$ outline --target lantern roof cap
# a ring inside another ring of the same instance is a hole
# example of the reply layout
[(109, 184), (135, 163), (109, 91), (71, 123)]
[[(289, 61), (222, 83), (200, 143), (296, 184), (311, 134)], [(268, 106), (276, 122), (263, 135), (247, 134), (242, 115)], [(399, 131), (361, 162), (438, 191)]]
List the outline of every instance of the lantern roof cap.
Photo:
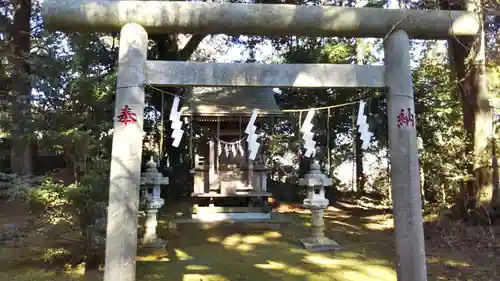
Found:
[(321, 168), (318, 162), (317, 161), (313, 161), (310, 166), (310, 170), (309, 171), (303, 178), (299, 179), (299, 186), (307, 186), (311, 187), (316, 186), (332, 186), (333, 182), (332, 183), (332, 178), (330, 178), (321, 172)]

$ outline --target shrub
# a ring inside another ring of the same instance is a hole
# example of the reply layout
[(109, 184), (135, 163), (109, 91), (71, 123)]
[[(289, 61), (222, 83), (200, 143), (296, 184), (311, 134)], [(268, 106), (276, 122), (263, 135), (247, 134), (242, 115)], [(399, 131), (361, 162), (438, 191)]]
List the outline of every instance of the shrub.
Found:
[(109, 167), (109, 165), (95, 165), (100, 168), (88, 170), (78, 183), (67, 185), (53, 181), (51, 177), (45, 177), (45, 179), (22, 178), (12, 175), (3, 176), (4, 194), (10, 199), (20, 200), (26, 204), (28, 209), (37, 216), (29, 231), (31, 237), (27, 241), (36, 259), (56, 263), (62, 262), (75, 264), (85, 262), (86, 269), (96, 269), (103, 263), (106, 220), (106, 211), (109, 183), (109, 171), (101, 167)]

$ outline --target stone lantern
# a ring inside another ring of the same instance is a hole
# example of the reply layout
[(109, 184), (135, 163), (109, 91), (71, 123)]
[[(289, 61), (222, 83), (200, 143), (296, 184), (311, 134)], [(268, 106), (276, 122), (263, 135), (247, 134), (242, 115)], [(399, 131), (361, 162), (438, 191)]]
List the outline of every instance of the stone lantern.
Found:
[(339, 244), (332, 240), (324, 236), (324, 222), (323, 215), (324, 209), (328, 206), (329, 201), (325, 196), (325, 186), (332, 186), (332, 179), (323, 174), (320, 169), (320, 165), (316, 162), (313, 162), (308, 173), (304, 177), (299, 180), (299, 186), (306, 186), (307, 190), (307, 197), (303, 202), (305, 207), (311, 210), (312, 237), (301, 239), (301, 241), (305, 248), (308, 249), (317, 251), (336, 250), (340, 249)]
[(157, 223), (157, 213), (164, 203), (164, 199), (160, 198), (161, 186), (169, 184), (168, 177), (163, 177), (162, 173), (158, 172), (157, 168), (157, 164), (152, 157), (147, 163), (146, 172), (141, 174), (141, 187), (142, 203), (146, 210), (145, 232), (142, 241), (142, 247), (154, 247), (165, 248), (166, 243), (157, 237), (156, 231)]

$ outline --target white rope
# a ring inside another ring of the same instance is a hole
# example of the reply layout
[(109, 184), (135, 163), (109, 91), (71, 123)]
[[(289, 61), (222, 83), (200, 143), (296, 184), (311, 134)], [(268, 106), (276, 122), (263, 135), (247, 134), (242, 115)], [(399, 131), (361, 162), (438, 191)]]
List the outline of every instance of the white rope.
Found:
[(246, 138), (244, 137), (236, 141), (232, 142), (228, 142), (224, 141), (217, 137), (216, 136), (216, 140), (223, 144), (230, 145), (235, 145), (240, 143)]

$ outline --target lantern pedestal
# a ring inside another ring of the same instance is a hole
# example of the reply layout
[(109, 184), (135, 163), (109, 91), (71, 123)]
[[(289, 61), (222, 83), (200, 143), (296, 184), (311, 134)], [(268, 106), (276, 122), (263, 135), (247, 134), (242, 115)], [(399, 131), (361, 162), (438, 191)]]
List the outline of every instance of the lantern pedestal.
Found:
[(324, 232), (325, 226), (323, 216), (324, 211), (329, 204), (329, 200), (325, 198), (325, 186), (332, 186), (332, 179), (321, 173), (319, 164), (315, 162), (311, 164), (309, 173), (299, 180), (299, 185), (307, 187), (308, 198), (305, 199), (303, 203), (305, 207), (311, 210), (311, 218), (312, 232), (311, 237), (305, 238), (300, 240), (305, 248), (309, 250), (317, 251), (340, 250), (340, 245), (336, 242), (324, 236)]
[(147, 207), (146, 211), (145, 232), (143, 238), (141, 242), (141, 248), (160, 248), (162, 249), (166, 247), (167, 242), (161, 239), (157, 236), (156, 229), (158, 224), (157, 221), (157, 213), (159, 208), (164, 204), (164, 199), (160, 198), (146, 203)]
[[(157, 235), (156, 229), (158, 224), (157, 217), (158, 210), (164, 205), (164, 199), (160, 198), (161, 185), (165, 185), (168, 184), (168, 178), (162, 176), (162, 174), (157, 171), (155, 162), (151, 159), (147, 164), (147, 168), (146, 172), (142, 174), (141, 180), (142, 194), (143, 198), (142, 202), (145, 207), (146, 218), (144, 226), (145, 232), (140, 244), (141, 248), (150, 248), (165, 249), (167, 242), (164, 240), (160, 239)], [(152, 193), (148, 191), (152, 189)]]
[[(340, 250), (340, 245), (336, 242), (324, 236), (324, 230), (325, 226), (324, 224), (323, 213), (325, 208), (312, 205), (307, 206), (311, 210), (312, 218), (311, 216), (312, 233), (311, 237), (305, 238), (300, 240), (304, 247), (309, 250), (317, 251)], [(328, 200), (326, 200), (326, 201), (328, 205)]]

